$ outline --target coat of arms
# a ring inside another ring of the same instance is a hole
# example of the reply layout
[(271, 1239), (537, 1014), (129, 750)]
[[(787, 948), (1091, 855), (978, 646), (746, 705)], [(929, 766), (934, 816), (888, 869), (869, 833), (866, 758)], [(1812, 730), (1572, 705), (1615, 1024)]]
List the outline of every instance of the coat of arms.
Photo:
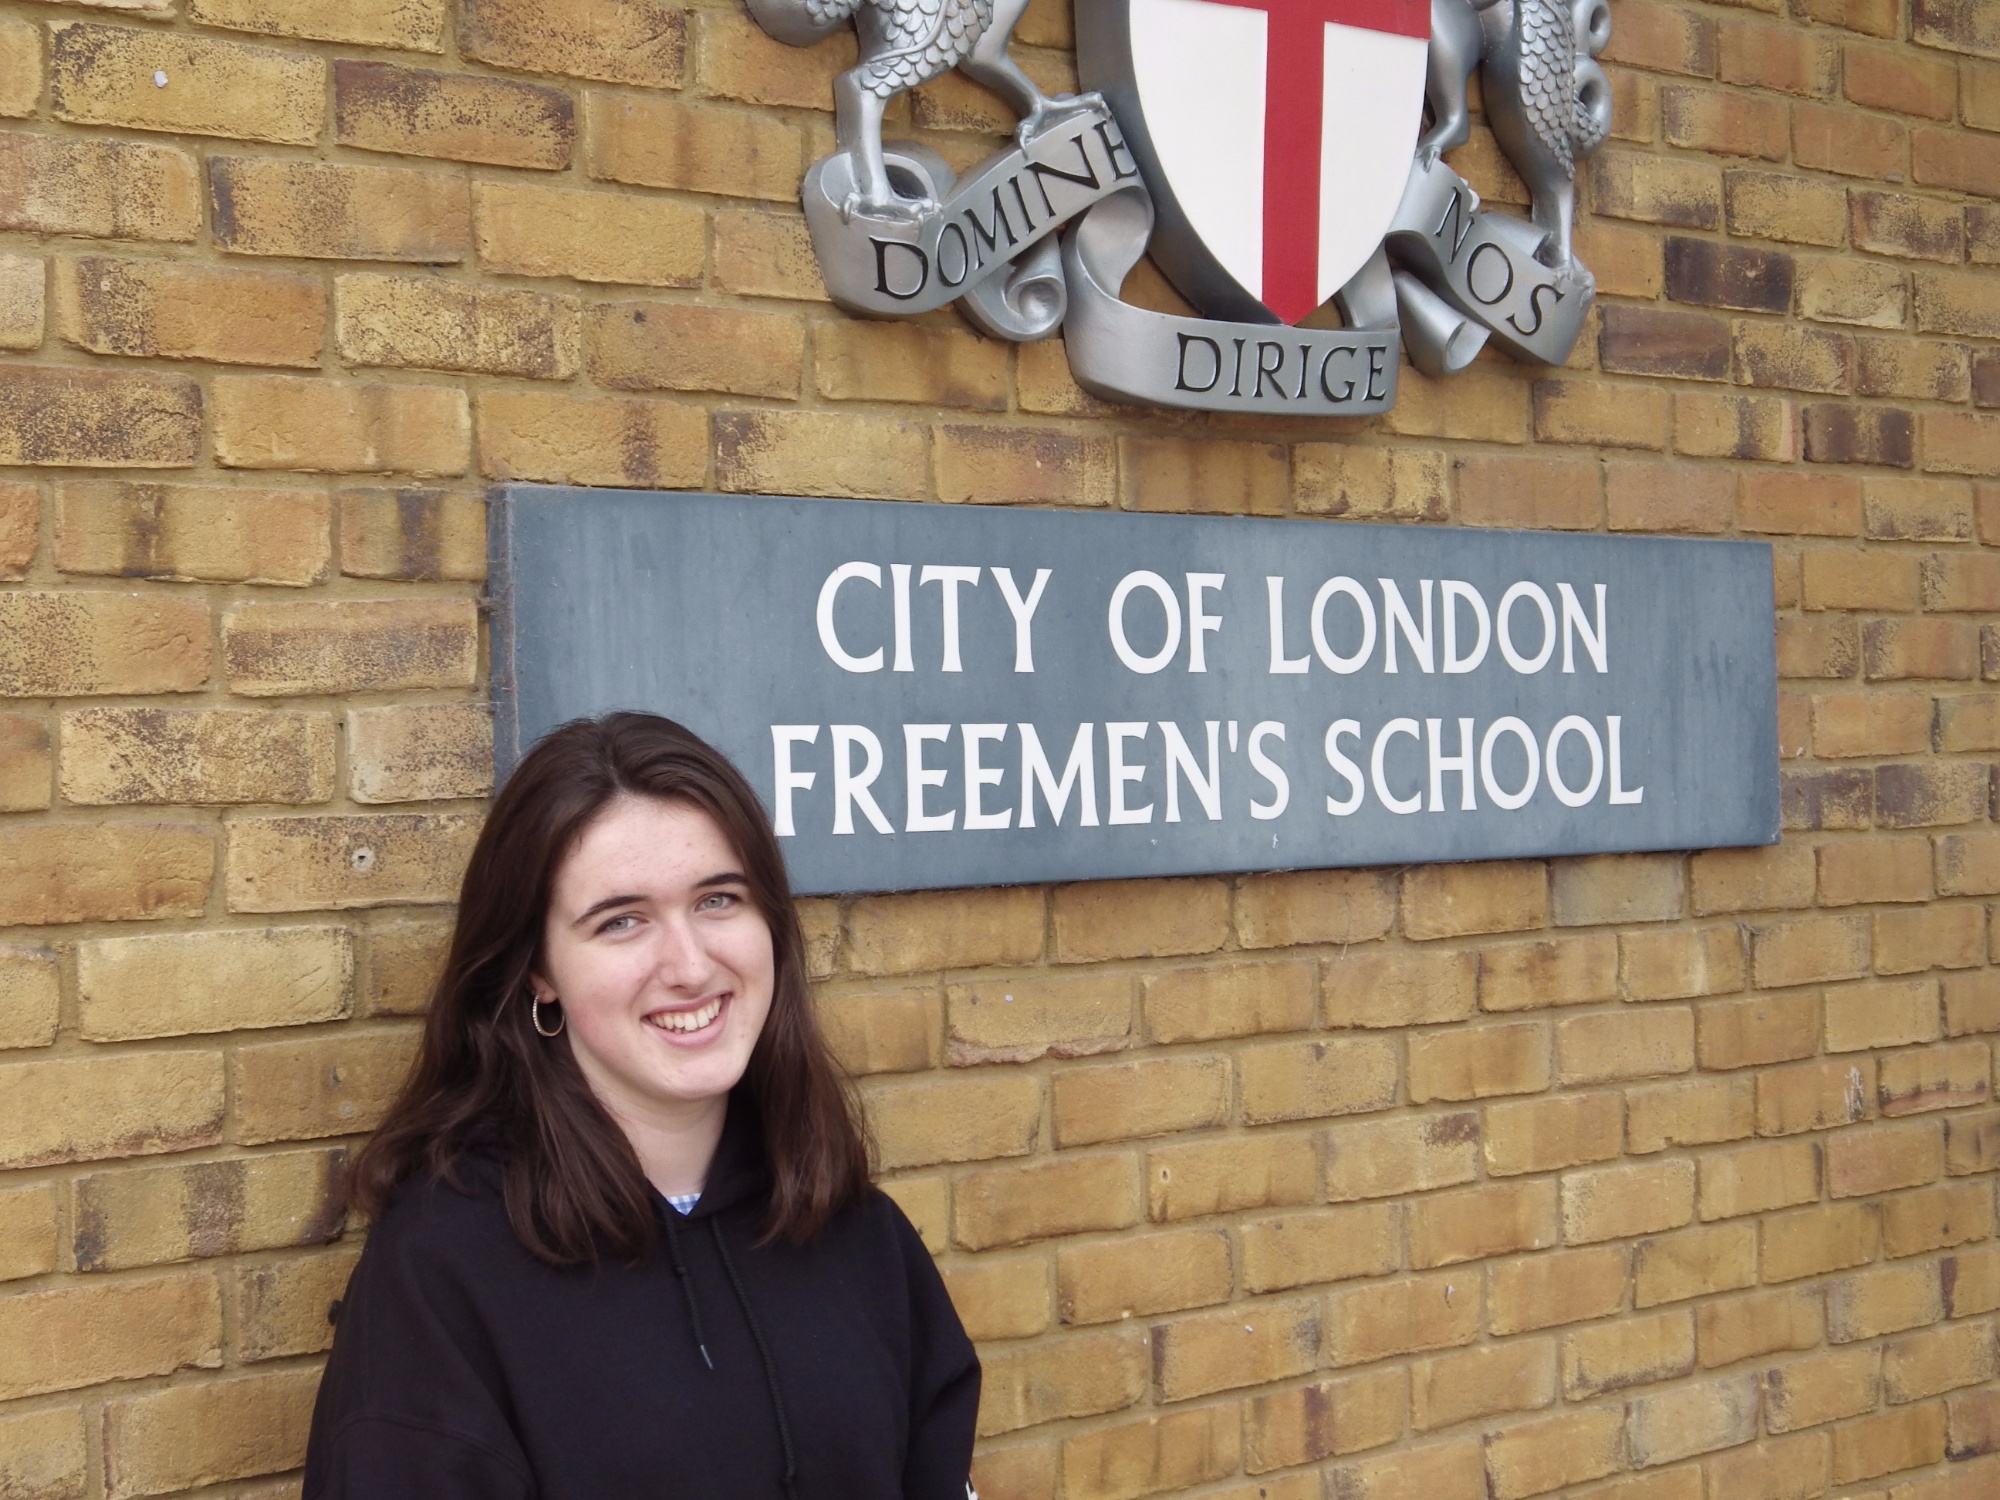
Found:
[[(1007, 54), (1007, 42), (1027, 0), (747, 0), (753, 16), (776, 39), (805, 46), (851, 18), (860, 36), (859, 63), (836, 81), (837, 149), (807, 173), (802, 198), (817, 255), (834, 301), (862, 316), (909, 316), (954, 302), (988, 334), (1027, 341), (1062, 331), (1078, 383), (1108, 399), (1200, 410), (1363, 415), (1394, 404), (1398, 338), (1418, 368), (1435, 375), (1461, 370), (1490, 339), (1518, 359), (1559, 365), (1581, 332), (1595, 283), (1572, 249), (1575, 163), (1608, 135), (1611, 91), (1596, 58), (1610, 37), (1609, 0), (1075, 0), (1081, 94), (1047, 97)], [(882, 139), (886, 103), (955, 67), (996, 91), (1020, 116), (1015, 143), (961, 178), (925, 146)], [(1531, 192), (1531, 219), (1490, 211), (1441, 156), (1468, 139), (1467, 83), (1479, 67), (1487, 122)], [(1120, 300), (1122, 281), (1147, 252), (1202, 318), (1152, 312)]]

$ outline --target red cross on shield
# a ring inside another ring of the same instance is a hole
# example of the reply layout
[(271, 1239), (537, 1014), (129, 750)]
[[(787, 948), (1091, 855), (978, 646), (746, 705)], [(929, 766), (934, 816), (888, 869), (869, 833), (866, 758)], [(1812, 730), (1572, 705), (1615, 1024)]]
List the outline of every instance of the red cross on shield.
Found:
[[(1301, 321), (1348, 281), (1379, 245), (1399, 203), (1420, 129), (1429, 27), (1429, 0), (1124, 0), (1129, 71), (1111, 92), (1129, 134), (1138, 136), (1151, 190), (1161, 203), (1161, 233), (1200, 242), (1168, 249), (1162, 264), (1197, 268), (1176, 281), (1214, 281), (1216, 272), (1286, 323)], [(1213, 315), (1234, 315), (1195, 285), (1181, 288)]]

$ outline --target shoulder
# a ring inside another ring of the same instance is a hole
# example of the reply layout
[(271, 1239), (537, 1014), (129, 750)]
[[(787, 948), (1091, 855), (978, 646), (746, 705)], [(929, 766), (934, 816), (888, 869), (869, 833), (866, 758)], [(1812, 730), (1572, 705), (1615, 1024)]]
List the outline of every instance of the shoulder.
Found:
[(368, 1228), (363, 1265), (378, 1273), (440, 1271), (490, 1261), (494, 1255), (527, 1254), (517, 1244), (506, 1209), (500, 1163), (486, 1154), (469, 1152), (460, 1157), (448, 1174), (415, 1176), (397, 1187), (382, 1213)]

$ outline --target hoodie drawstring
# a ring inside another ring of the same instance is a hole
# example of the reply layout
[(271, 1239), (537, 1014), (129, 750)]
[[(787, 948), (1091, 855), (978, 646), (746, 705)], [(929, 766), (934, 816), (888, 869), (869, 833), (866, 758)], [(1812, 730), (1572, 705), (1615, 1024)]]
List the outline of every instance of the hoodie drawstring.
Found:
[(724, 1269), (747, 1323), (759, 1355), (778, 1430), (784, 1462), (783, 1481), (785, 1495), (795, 1500), (796, 1492), (795, 1483), (796, 1471), (793, 1445), (787, 1414), (768, 1345), (726, 1246), (718, 1216), (709, 1216), (708, 1224)]
[(681, 1217), (679, 1211), (669, 1206), (665, 1215), (672, 1266), (680, 1284), (697, 1347), (708, 1369), (714, 1370), (714, 1363), (707, 1348), (697, 1303), (692, 1286), (690, 1272), (682, 1257), (678, 1229), (675, 1221)]

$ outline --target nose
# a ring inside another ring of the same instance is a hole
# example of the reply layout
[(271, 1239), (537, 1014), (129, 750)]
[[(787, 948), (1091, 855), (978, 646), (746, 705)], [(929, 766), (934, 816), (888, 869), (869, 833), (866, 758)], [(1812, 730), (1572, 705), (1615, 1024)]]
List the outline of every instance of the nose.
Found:
[(684, 914), (662, 922), (656, 952), (656, 975), (667, 988), (692, 996), (710, 988), (719, 967), (703, 939), (699, 926)]

